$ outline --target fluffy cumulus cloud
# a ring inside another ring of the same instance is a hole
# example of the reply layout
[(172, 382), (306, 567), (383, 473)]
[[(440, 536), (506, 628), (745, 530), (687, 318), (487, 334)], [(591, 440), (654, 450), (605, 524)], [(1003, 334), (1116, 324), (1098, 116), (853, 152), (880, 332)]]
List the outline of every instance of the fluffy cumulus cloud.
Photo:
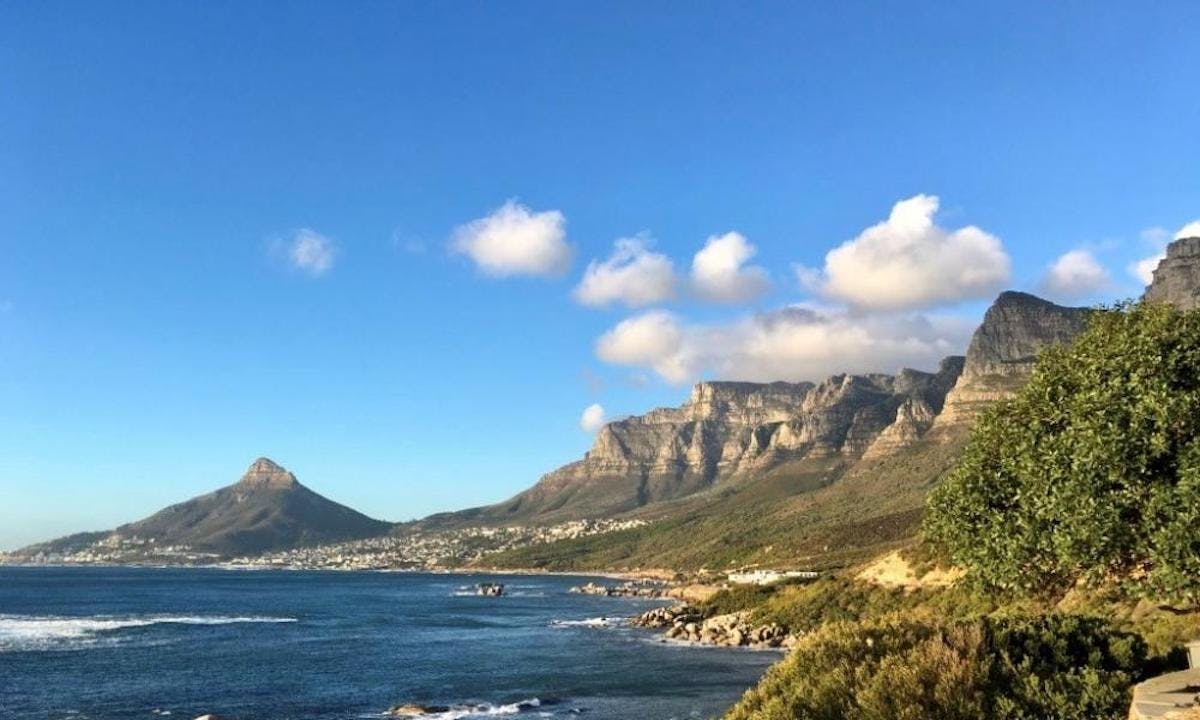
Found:
[(665, 311), (650, 311), (621, 322), (597, 340), (596, 355), (606, 362), (649, 369), (671, 383), (686, 383), (707, 374), (723, 379), (755, 381), (794, 380), (816, 380), (841, 372), (893, 372), (902, 367), (933, 368), (945, 356), (962, 352), (974, 327), (971, 323), (957, 319), (910, 314), (860, 314), (809, 307), (792, 306), (718, 325), (690, 324)]
[(896, 203), (887, 219), (865, 230), (855, 238), (830, 251), (826, 256), (823, 271), (800, 268), (801, 281), (823, 295), (861, 309), (884, 310), (916, 309), (990, 296), (1009, 280), (1010, 261), (999, 239), (974, 225), (951, 230), (938, 226), (933, 219), (940, 205), (937, 196), (918, 195)]
[(580, 283), (574, 291), (574, 298), (582, 304), (599, 308), (616, 302), (629, 307), (641, 307), (671, 299), (675, 295), (676, 277), (673, 263), (666, 255), (652, 252), (647, 248), (647, 238), (639, 237), (617, 239), (613, 253), (606, 261), (592, 261), (588, 266)]
[(745, 265), (758, 251), (741, 233), (729, 232), (722, 235), (709, 237), (705, 245), (693, 258), (691, 274), (691, 286), (695, 295), (704, 300), (725, 303), (738, 303), (752, 300), (762, 294), (770, 284), (765, 268)]
[(593, 433), (599, 430), (607, 421), (606, 412), (602, 405), (594, 403), (584, 409), (579, 422), (580, 428), (589, 433)]
[(672, 313), (661, 310), (653, 310), (624, 320), (599, 338), (596, 344), (596, 354), (600, 359), (613, 364), (650, 368), (671, 382), (685, 382), (693, 374), (692, 363), (685, 355), (685, 330), (679, 318)]
[(1041, 282), (1042, 289), (1051, 296), (1067, 299), (1086, 298), (1111, 286), (1111, 279), (1108, 273), (1089, 250), (1077, 249), (1063, 254), (1050, 265), (1045, 276)]
[(310, 229), (302, 229), (297, 231), (284, 248), (287, 261), (293, 268), (313, 277), (318, 277), (324, 275), (332, 269), (337, 252), (334, 242), (329, 238)]
[(1159, 263), (1165, 256), (1165, 252), (1161, 252), (1154, 255), (1141, 259), (1130, 264), (1127, 269), (1130, 274), (1145, 285), (1149, 285), (1153, 280), (1153, 273)]
[(482, 272), (498, 277), (515, 276), (556, 276), (564, 274), (570, 267), (573, 252), (566, 240), (565, 216), (558, 210), (535, 212), (523, 205), (511, 200), (492, 213), (456, 228), (451, 241), (452, 250), (471, 259)]
[(1168, 240), (1195, 237), (1200, 237), (1200, 220), (1195, 220), (1185, 225), (1172, 235), (1170, 231), (1160, 227), (1149, 228), (1142, 231), (1141, 236), (1143, 240), (1156, 248), (1156, 253), (1131, 263), (1127, 268), (1128, 272), (1145, 285), (1149, 285), (1153, 279), (1153, 273), (1161, 260), (1165, 257)]

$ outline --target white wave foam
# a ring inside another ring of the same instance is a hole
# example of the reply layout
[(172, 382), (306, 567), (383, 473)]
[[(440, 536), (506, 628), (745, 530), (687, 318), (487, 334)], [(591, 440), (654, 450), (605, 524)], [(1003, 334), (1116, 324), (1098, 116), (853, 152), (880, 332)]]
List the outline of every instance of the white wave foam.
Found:
[(64, 617), (60, 616), (33, 616), (0, 614), (0, 651), (34, 649), (97, 639), (101, 636), (126, 629), (160, 625), (221, 625), (247, 623), (295, 623), (296, 618), (253, 616), (201, 616), (181, 615)]
[(550, 624), (553, 627), (592, 627), (596, 628), (605, 627), (613, 627), (619, 624), (620, 620), (618, 618), (602, 617), (597, 617), (579, 620), (552, 620)]
[(497, 597), (544, 597), (547, 595), (543, 592), (511, 591), (506, 588), (502, 596), (489, 596), (481, 595), (478, 591), (462, 589), (454, 591), (450, 593), (450, 597), (486, 597), (493, 600)]
[(473, 718), (513, 715), (529, 710), (538, 708), (543, 704), (538, 697), (506, 704), (492, 704), (488, 703), (457, 705), (446, 708), (440, 708), (425, 714), (412, 716), (431, 720), (461, 720)]

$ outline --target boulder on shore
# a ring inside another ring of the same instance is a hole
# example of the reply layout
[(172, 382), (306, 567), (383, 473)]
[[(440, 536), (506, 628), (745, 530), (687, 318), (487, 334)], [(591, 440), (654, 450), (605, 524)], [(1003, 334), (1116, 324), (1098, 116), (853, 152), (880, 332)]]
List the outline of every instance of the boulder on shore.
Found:
[(570, 588), (568, 592), (576, 594), (593, 595), (612, 597), (640, 597), (657, 598), (665, 595), (662, 583), (654, 581), (640, 580), (638, 581), (627, 581), (614, 585), (603, 585), (592, 582)]
[(689, 605), (677, 605), (652, 609), (635, 618), (632, 624), (639, 627), (665, 629), (663, 636), (668, 639), (712, 645), (720, 645), (734, 647), (750, 647), (759, 649), (789, 647), (794, 644), (795, 639), (783, 626), (773, 623), (756, 626), (752, 625), (748, 613), (740, 612), (704, 618), (702, 611)]

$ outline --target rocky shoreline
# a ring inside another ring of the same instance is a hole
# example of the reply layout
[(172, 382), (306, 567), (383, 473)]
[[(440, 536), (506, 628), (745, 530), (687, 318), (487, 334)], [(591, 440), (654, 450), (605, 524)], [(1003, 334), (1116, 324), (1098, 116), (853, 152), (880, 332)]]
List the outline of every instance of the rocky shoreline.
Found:
[(672, 605), (656, 607), (629, 619), (630, 626), (661, 631), (661, 640), (675, 642), (727, 647), (742, 647), (765, 650), (787, 649), (793, 646), (798, 638), (776, 623), (753, 624), (750, 613), (745, 611), (706, 617), (704, 611), (692, 603), (701, 602), (717, 590), (713, 586), (690, 585), (675, 585), (660, 581), (642, 578), (611, 584), (588, 583), (570, 588), (570, 593), (608, 597), (671, 599), (682, 601)]
[(589, 582), (583, 585), (571, 587), (569, 593), (598, 596), (615, 597), (658, 598), (664, 597), (667, 590), (665, 583), (649, 580), (630, 580), (613, 585), (608, 585)]
[(732, 613), (705, 618), (700, 609), (684, 604), (656, 608), (645, 612), (633, 619), (633, 626), (663, 630), (663, 640), (731, 647), (747, 647), (757, 649), (788, 649), (795, 644), (797, 637), (778, 624), (753, 625), (747, 612)]

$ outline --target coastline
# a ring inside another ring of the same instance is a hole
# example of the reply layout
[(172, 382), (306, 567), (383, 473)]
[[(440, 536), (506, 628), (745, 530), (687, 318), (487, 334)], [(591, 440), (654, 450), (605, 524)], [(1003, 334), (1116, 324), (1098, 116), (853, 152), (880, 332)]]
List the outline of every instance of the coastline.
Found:
[[(644, 571), (631, 572), (617, 571), (553, 571), (534, 568), (519, 568), (487, 569), (475, 567), (435, 568), (354, 568), (232, 564), (222, 563), (186, 564), (178, 563), (147, 563), (125, 562), (121, 563), (11, 562), (0, 562), (0, 568), (110, 568), (175, 569), (208, 569), (253, 572), (303, 572), (429, 574), (442, 575), (500, 575), (599, 578), (630, 581), (651, 579), (666, 580), (658, 575), (649, 575)], [(666, 573), (669, 571), (652, 571), (656, 573)]]

